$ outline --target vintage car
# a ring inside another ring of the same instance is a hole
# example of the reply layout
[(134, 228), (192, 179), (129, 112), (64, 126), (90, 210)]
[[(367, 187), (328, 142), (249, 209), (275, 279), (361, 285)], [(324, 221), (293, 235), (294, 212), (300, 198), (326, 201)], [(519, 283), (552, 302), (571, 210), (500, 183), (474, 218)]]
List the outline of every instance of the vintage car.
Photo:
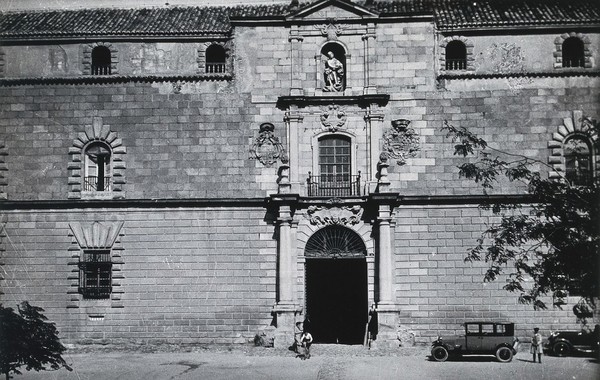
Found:
[(600, 337), (600, 326), (594, 331), (588, 331), (584, 330), (578, 331), (555, 331), (551, 333), (544, 347), (544, 351), (559, 356), (566, 356), (572, 353), (599, 353)]
[(514, 336), (514, 323), (484, 322), (464, 322), (465, 335), (446, 337), (438, 337), (432, 344), (431, 355), (434, 360), (442, 362), (447, 360), (450, 357), (459, 357), (463, 355), (495, 355), (500, 362), (510, 362), (517, 351), (518, 341)]

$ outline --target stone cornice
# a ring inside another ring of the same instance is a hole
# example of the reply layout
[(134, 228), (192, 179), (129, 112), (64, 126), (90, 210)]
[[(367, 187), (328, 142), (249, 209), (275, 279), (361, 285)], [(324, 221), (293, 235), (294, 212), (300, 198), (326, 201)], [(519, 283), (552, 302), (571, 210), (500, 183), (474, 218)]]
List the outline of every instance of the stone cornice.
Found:
[(373, 104), (377, 104), (384, 107), (388, 102), (390, 98), (390, 94), (367, 94), (365, 95), (343, 96), (344, 95), (306, 96), (279, 96), (277, 103), (277, 107), (281, 109), (286, 109), (291, 105), (295, 105), (299, 107), (304, 107), (310, 105), (339, 104), (357, 104), (363, 107)]
[(524, 194), (490, 195), (449, 195), (439, 196), (403, 195), (396, 193), (375, 193), (368, 196), (347, 198), (339, 198), (332, 201), (331, 197), (302, 197), (297, 194), (274, 194), (267, 198), (217, 198), (165, 199), (123, 199), (89, 200), (0, 200), (0, 210), (60, 210), (137, 208), (174, 208), (187, 207), (191, 208), (206, 207), (268, 207), (269, 203), (277, 203), (294, 204), (301, 208), (307, 208), (313, 205), (331, 205), (336, 206), (359, 205), (366, 205), (368, 201), (382, 202), (396, 206), (409, 205), (427, 206), (432, 205), (471, 205), (500, 203), (521, 204), (533, 203), (534, 199), (530, 195)]
[(466, 80), (471, 79), (493, 79), (516, 78), (539, 78), (548, 77), (552, 78), (569, 77), (600, 77), (600, 71), (596, 70), (583, 70), (579, 69), (575, 70), (571, 69), (557, 69), (556, 71), (538, 72), (508, 73), (446, 73), (440, 74), (435, 78), (438, 80), (458, 80), (462, 79)]
[(190, 75), (121, 75), (99, 76), (58, 77), (53, 77), (45, 78), (41, 77), (37, 78), (8, 78), (0, 79), (0, 87), (22, 86), (29, 85), (60, 85), (95, 84), (134, 83), (174, 82), (220, 81), (231, 80), (232, 74), (192, 74)]

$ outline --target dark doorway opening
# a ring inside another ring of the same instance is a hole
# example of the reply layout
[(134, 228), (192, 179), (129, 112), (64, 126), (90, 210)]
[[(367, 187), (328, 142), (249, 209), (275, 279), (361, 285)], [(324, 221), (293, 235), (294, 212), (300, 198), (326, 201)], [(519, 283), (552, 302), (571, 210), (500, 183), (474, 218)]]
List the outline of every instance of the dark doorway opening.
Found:
[(334, 259), (306, 258), (306, 302), (308, 317), (310, 321), (306, 328), (310, 329), (315, 343), (363, 344), (364, 337), (367, 320), (368, 307), (366, 259), (362, 258), (346, 258)]

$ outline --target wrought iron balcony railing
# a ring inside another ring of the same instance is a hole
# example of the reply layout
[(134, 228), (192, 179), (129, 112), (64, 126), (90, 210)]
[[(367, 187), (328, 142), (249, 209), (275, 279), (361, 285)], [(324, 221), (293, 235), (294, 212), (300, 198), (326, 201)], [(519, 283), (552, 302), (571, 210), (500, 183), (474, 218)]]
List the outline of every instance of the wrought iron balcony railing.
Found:
[(83, 191), (110, 191), (111, 183), (111, 177), (103, 177), (103, 180), (99, 180), (97, 176), (88, 176), (84, 178), (84, 182)]
[(323, 196), (336, 197), (361, 196), (360, 175), (360, 170), (357, 175), (341, 174), (325, 174), (314, 176), (310, 172), (307, 180), (308, 196), (314, 196), (312, 197)]

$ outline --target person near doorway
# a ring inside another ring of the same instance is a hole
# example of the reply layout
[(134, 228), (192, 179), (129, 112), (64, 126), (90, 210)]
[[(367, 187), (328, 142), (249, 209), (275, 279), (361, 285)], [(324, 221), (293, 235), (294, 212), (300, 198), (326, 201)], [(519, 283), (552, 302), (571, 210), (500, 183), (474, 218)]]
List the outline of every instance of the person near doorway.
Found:
[(301, 354), (301, 342), (300, 340), (304, 330), (303, 323), (304, 322), (296, 322), (295, 326), (294, 335), (294, 341), (293, 346), (289, 348), (294, 352), (299, 355)]
[(378, 315), (375, 304), (372, 304), (368, 314), (367, 332), (368, 336), (368, 346), (370, 350), (372, 343), (376, 339), (378, 332)]
[(531, 339), (531, 345), (530, 352), (533, 356), (533, 361), (535, 364), (536, 360), (536, 356), (537, 354), (538, 361), (541, 365), (542, 349), (542, 340), (543, 340), (542, 336), (539, 332), (539, 328), (535, 327), (537, 328), (534, 328), (534, 333)]
[(313, 340), (313, 338), (311, 334), (306, 330), (304, 330), (300, 338), (300, 342), (302, 349), (302, 353), (298, 356), (300, 356), (302, 360), (309, 359), (311, 355), (310, 352), (310, 348), (312, 344)]

